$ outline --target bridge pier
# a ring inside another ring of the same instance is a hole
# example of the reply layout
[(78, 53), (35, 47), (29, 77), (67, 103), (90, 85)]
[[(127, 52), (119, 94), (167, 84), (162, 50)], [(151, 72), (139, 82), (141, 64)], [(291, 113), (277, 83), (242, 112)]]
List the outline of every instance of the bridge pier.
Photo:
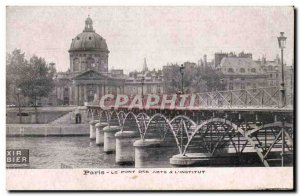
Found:
[(171, 158), (170, 159), (170, 163), (172, 166), (179, 167), (184, 167), (196, 165), (201, 166), (205, 166), (209, 165), (209, 164), (213, 158), (211, 154), (209, 153), (190, 153), (185, 155), (179, 154), (175, 155)]
[(90, 126), (90, 138), (91, 140), (95, 140), (96, 138), (96, 132), (95, 125), (100, 121), (98, 120), (92, 120), (89, 122)]
[(95, 125), (96, 131), (96, 145), (101, 146), (104, 144), (104, 135), (103, 128), (107, 126), (109, 124), (107, 123), (98, 123)]
[(134, 142), (135, 154), (135, 168), (141, 168), (162, 167), (167, 167), (170, 165), (169, 160), (170, 157), (178, 152), (177, 146), (171, 146), (169, 145), (164, 141), (160, 139), (146, 139), (142, 140), (142, 139)]
[(107, 126), (103, 128), (104, 136), (104, 152), (108, 154), (113, 153), (116, 151), (116, 138), (115, 136), (116, 132), (120, 131), (121, 129), (121, 127), (119, 126)]
[(130, 164), (134, 163), (135, 159), (135, 150), (133, 144), (136, 140), (140, 139), (140, 133), (137, 131), (120, 131), (115, 134), (116, 140), (116, 163), (120, 165), (125, 164)]
[(188, 167), (192, 166), (196, 167), (207, 166), (229, 166), (227, 165), (234, 166), (243, 166), (241, 165), (250, 166), (248, 165), (257, 166), (262, 166), (261, 162), (256, 152), (246, 152), (241, 154), (231, 153), (224, 153), (216, 155), (212, 155), (211, 153), (188, 153), (184, 155), (180, 154), (175, 155), (171, 158), (170, 159), (170, 164), (175, 167)]

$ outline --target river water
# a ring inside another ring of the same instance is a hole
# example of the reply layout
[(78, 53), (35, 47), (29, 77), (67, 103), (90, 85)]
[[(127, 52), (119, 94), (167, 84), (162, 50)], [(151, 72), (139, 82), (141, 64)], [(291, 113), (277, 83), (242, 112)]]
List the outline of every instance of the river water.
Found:
[(64, 167), (79, 168), (103, 168), (126, 167), (135, 167), (133, 166), (120, 166), (115, 164), (115, 154), (105, 154), (103, 151), (103, 146), (101, 147), (95, 145), (95, 141), (90, 141), (89, 137), (6, 137), (6, 149), (29, 149), (30, 159), (29, 157), (30, 164), (29, 168), (44, 169), (56, 169)]
[[(134, 168), (134, 165), (117, 165), (115, 162), (115, 154), (107, 154), (103, 152), (103, 146), (96, 146), (95, 141), (91, 141), (88, 136), (67, 137), (6, 137), (6, 149), (29, 149), (29, 168), (36, 169), (48, 169), (71, 168)], [(176, 154), (178, 149), (170, 148), (168, 149), (163, 149), (159, 154), (158, 159), (154, 165), (149, 165), (149, 167), (159, 167), (161, 168), (172, 167), (169, 162), (169, 158)], [(252, 158), (246, 157), (245, 161), (236, 164), (230, 163), (225, 163), (218, 166), (230, 167), (241, 166), (263, 166), (260, 161), (257, 161), (257, 157), (256, 155), (254, 161), (251, 161)]]

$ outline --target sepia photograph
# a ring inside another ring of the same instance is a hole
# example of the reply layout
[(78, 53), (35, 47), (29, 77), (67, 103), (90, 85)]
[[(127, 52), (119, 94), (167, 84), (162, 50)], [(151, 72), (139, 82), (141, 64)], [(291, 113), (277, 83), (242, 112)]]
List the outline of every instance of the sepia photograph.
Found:
[[(295, 8), (291, 6), (231, 6), (48, 6), (6, 6), (6, 15), (6, 186), (7, 190), (179, 190), (294, 190), (295, 170), (294, 132), (295, 124)], [(185, 184), (170, 185), (181, 181)]]

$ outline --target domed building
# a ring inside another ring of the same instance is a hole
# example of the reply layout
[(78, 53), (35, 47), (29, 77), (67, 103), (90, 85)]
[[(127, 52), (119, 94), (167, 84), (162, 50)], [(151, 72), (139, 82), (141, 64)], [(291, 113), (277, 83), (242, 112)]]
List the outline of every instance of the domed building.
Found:
[(70, 58), (70, 72), (80, 72), (90, 70), (94, 70), (100, 73), (108, 73), (108, 59), (109, 51), (105, 39), (95, 32), (93, 28), (93, 23), (92, 18), (88, 17), (85, 22), (85, 27), (82, 33), (78, 34), (75, 38), (72, 39), (71, 45), (69, 50)]
[(109, 50), (105, 39), (94, 31), (92, 18), (88, 17), (85, 21), (85, 26), (83, 32), (74, 37), (71, 42), (70, 48), (69, 50), (70, 66), (68, 71), (58, 73), (55, 80), (56, 84), (55, 95), (57, 100), (55, 105), (82, 105), (86, 102), (92, 102), (98, 100), (103, 95), (109, 93), (113, 94), (124, 93), (124, 87), (123, 70), (118, 70), (120, 74), (113, 74), (108, 72), (108, 66)]

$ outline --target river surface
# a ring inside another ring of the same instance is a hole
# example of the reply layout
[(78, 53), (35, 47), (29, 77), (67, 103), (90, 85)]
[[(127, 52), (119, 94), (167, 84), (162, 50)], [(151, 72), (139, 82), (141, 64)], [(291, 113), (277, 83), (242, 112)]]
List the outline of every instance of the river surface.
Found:
[[(6, 149), (29, 149), (29, 160), (30, 164), (25, 168), (40, 169), (48, 169), (71, 168), (134, 168), (134, 165), (117, 165), (115, 162), (115, 154), (106, 154), (103, 150), (103, 146), (96, 146), (95, 140), (91, 141), (88, 136), (67, 137), (6, 137)], [(150, 161), (147, 167), (152, 167), (161, 168), (172, 167), (169, 162), (170, 158), (174, 155), (178, 153), (176, 148), (163, 148), (160, 152), (154, 165)], [(228, 162), (217, 166), (229, 167), (242, 166), (263, 166), (256, 155), (253, 157), (247, 157), (244, 161), (236, 163)], [(216, 165), (214, 164), (209, 166)]]
[(103, 146), (101, 147), (95, 145), (95, 141), (90, 141), (89, 137), (6, 137), (6, 145), (7, 149), (29, 149), (30, 159), (29, 157), (30, 164), (29, 168), (44, 169), (56, 169), (64, 167), (79, 168), (103, 168), (126, 167), (135, 167), (133, 166), (120, 166), (115, 164), (115, 154), (105, 154), (103, 151)]

